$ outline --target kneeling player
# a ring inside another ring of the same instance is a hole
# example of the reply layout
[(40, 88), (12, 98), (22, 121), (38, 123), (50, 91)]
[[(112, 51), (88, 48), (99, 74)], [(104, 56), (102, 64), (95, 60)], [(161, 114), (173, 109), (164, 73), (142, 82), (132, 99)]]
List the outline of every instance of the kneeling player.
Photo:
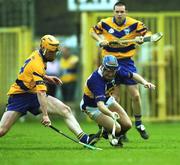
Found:
[(81, 106), (81, 110), (83, 111), (93, 120), (100, 126), (101, 126), (110, 134), (111, 134), (113, 127), (114, 122), (116, 119), (116, 129), (115, 133), (117, 140), (118, 138), (118, 144), (117, 142), (116, 146), (122, 146), (121, 139), (122, 135), (124, 135), (132, 126), (131, 120), (130, 119), (127, 114), (121, 106), (117, 103), (112, 95), (114, 87), (120, 84), (123, 79), (126, 78), (131, 78), (144, 85), (144, 87), (149, 88), (155, 88), (155, 86), (145, 80), (139, 75), (135, 73), (130, 72), (130, 71), (119, 68), (118, 69), (118, 64), (117, 60), (114, 56), (108, 55), (103, 58), (103, 60), (102, 64), (96, 71), (92, 73), (90, 77), (88, 78), (84, 88), (84, 93), (83, 98), (80, 105)]

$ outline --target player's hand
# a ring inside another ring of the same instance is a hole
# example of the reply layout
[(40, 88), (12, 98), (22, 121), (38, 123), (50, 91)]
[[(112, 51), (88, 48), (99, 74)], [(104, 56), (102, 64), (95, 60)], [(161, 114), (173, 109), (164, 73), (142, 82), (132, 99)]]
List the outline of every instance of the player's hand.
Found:
[(116, 48), (120, 48), (128, 46), (127, 45), (127, 43), (123, 43), (123, 41), (119, 42), (118, 40), (111, 40), (113, 41), (109, 41), (109, 47)]
[(144, 87), (147, 88), (151, 89), (155, 89), (156, 86), (153, 84), (148, 82), (144, 84)]
[(55, 76), (51, 76), (52, 80), (53, 80), (54, 84), (58, 85), (62, 85), (63, 83), (59, 78)]
[(51, 124), (51, 122), (48, 115), (44, 115), (43, 114), (41, 123), (46, 126), (50, 126)]
[(142, 36), (137, 36), (136, 38), (135, 36), (136, 43), (141, 44), (144, 42), (144, 37)]
[(103, 40), (99, 41), (99, 46), (101, 47), (105, 47), (109, 45), (109, 42), (106, 40)]
[(114, 120), (116, 120), (120, 118), (119, 114), (117, 112), (113, 112), (112, 111), (111, 116), (113, 119)]
[(47, 82), (48, 80), (48, 83), (53, 84), (60, 85), (64, 84), (62, 82), (58, 77), (54, 76), (49, 76), (45, 75), (44, 78)]

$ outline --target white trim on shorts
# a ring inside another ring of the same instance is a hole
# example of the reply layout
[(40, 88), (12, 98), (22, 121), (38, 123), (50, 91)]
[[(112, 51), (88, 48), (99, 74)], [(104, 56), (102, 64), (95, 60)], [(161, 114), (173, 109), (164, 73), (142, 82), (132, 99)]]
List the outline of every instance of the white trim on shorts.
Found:
[[(80, 109), (88, 115), (92, 120), (96, 120), (96, 119), (102, 112), (97, 108), (99, 107), (92, 107), (86, 106), (86, 107), (85, 111), (83, 108), (82, 110), (82, 105), (84, 104), (84, 100), (82, 99), (80, 103)], [(104, 104), (108, 107), (114, 103), (116, 102), (114, 97), (112, 96), (107, 100), (108, 101)]]

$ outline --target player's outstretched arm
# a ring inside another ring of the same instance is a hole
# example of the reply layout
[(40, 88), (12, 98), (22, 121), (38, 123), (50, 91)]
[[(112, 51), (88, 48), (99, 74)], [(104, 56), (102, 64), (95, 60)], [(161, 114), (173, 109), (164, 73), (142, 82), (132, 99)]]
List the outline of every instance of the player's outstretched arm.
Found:
[(143, 77), (136, 73), (133, 73), (133, 77), (132, 78), (139, 83), (142, 83), (140, 84), (144, 85), (145, 88), (154, 89), (155, 89), (155, 85), (151, 83), (146, 81)]
[(40, 106), (42, 113), (42, 122), (41, 120), (42, 124), (44, 124), (46, 126), (50, 126), (51, 124), (51, 122), (48, 115), (47, 109), (48, 105), (46, 93), (45, 91), (38, 91), (37, 94), (38, 100), (40, 104)]
[(62, 85), (63, 84), (61, 80), (57, 77), (55, 76), (50, 76), (46, 75), (42, 78), (49, 83), (58, 85)]

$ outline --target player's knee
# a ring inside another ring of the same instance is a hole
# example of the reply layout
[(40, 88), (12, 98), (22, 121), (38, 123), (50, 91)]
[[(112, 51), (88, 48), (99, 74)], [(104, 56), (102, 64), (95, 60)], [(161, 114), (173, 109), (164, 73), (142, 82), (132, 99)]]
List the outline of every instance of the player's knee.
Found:
[(7, 129), (0, 127), (0, 137), (4, 136), (8, 131)]
[(120, 102), (120, 98), (119, 94), (115, 93), (113, 93), (113, 96), (115, 100), (119, 103)]
[(119, 103), (120, 101), (120, 97), (116, 97), (117, 96), (114, 97), (116, 101), (117, 102)]
[(64, 110), (63, 111), (63, 116), (66, 117), (67, 117), (72, 114), (71, 108), (69, 106), (65, 106)]
[(138, 102), (140, 101), (140, 94), (138, 93), (136, 94), (132, 97), (132, 99), (133, 101)]
[(126, 122), (126, 130), (128, 130), (132, 128), (132, 122), (130, 120)]

